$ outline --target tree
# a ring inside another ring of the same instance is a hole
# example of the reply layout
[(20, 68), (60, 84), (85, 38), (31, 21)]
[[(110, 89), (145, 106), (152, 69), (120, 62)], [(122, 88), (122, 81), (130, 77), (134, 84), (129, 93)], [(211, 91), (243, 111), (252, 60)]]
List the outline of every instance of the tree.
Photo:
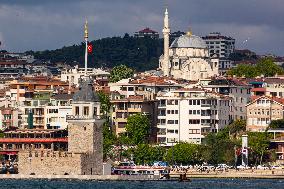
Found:
[(158, 146), (152, 146), (148, 144), (139, 144), (135, 147), (137, 148), (130, 148), (128, 152), (127, 151), (128, 156), (131, 156), (132, 153), (135, 163), (140, 164), (151, 164), (155, 161), (158, 161), (163, 160), (163, 157), (166, 151), (165, 148)]
[(192, 165), (197, 163), (201, 163), (202, 161), (200, 148), (201, 146), (197, 144), (181, 142), (175, 145), (168, 150), (167, 154), (165, 154), (165, 159), (166, 161), (174, 163), (187, 165), (190, 164)]
[(277, 120), (272, 120), (270, 124), (269, 125), (268, 129), (271, 129), (269, 128), (273, 129), (284, 128), (284, 119), (281, 119)]
[(258, 74), (258, 70), (255, 69), (254, 66), (245, 64), (239, 64), (237, 67), (233, 68), (230, 70), (229, 70), (227, 74), (232, 76), (234, 75), (238, 77), (242, 77), (245, 76), (247, 78), (253, 78), (257, 76)]
[(150, 122), (147, 116), (140, 113), (139, 114), (135, 114), (129, 117), (128, 116), (126, 127), (127, 135), (131, 142), (133, 144), (137, 145), (146, 142), (148, 138), (150, 127)]
[(113, 133), (111, 128), (108, 114), (110, 109), (111, 104), (109, 98), (110, 97), (102, 92), (98, 92), (98, 94), (100, 101), (101, 106), (100, 104), (101, 111), (103, 114), (104, 119), (106, 120), (104, 124), (103, 125), (103, 155), (104, 159), (107, 159), (109, 152), (114, 144), (115, 144), (117, 139), (116, 138), (115, 134)]
[(109, 122), (107, 120), (103, 125), (103, 155), (104, 159), (108, 159), (107, 158), (109, 154), (109, 152), (113, 146), (116, 142), (116, 137), (112, 131), (109, 126)]
[(239, 64), (237, 67), (233, 68), (226, 73), (229, 75), (235, 75), (239, 77), (243, 77), (244, 76), (247, 78), (254, 78), (254, 77), (263, 75), (266, 77), (270, 76), (274, 76), (277, 74), (283, 74), (284, 72), (283, 68), (275, 64), (273, 59), (271, 58), (262, 58), (264, 59), (260, 59), (256, 65)]
[(122, 65), (120, 65), (115, 67), (111, 70), (110, 75), (110, 82), (114, 83), (115, 82), (120, 81), (118, 80), (129, 78), (133, 76), (134, 71), (130, 68), (126, 67), (128, 66)]
[(250, 147), (252, 155), (252, 162), (253, 160), (255, 165), (259, 163), (260, 164), (262, 164), (263, 161), (263, 157), (265, 153), (268, 153), (269, 141), (269, 136), (267, 132), (252, 132), (248, 133), (248, 146)]
[(260, 59), (257, 64), (256, 67), (257, 71), (266, 77), (276, 76), (274, 75), (278, 74), (283, 74), (283, 69), (279, 66), (275, 64), (273, 58), (269, 57), (261, 59)]
[(238, 135), (239, 136), (246, 131), (246, 120), (242, 120), (238, 119), (240, 120), (236, 120), (229, 125), (227, 126), (229, 131), (229, 134), (233, 136), (235, 139)]
[(205, 140), (203, 152), (205, 161), (212, 164), (217, 164), (221, 163), (234, 164), (235, 157), (234, 156), (235, 153), (234, 148), (236, 146), (240, 146), (240, 141), (236, 139), (232, 138), (229, 137), (229, 129), (230, 131), (229, 125), (222, 130), (217, 133), (211, 133), (207, 134), (207, 135), (204, 140)]
[(98, 95), (100, 100), (101, 106), (100, 104), (101, 111), (105, 117), (106, 115), (107, 117), (108, 112), (109, 114), (111, 104), (110, 101), (109, 96), (100, 91), (99, 93), (98, 91)]

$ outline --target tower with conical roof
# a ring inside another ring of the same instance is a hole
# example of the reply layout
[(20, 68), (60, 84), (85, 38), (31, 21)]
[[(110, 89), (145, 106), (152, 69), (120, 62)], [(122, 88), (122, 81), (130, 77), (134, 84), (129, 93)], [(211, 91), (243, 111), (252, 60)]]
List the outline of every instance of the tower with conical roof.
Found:
[[(68, 122), (68, 152), (72, 153), (81, 154), (87, 154), (89, 158), (81, 162), (87, 164), (84, 169), (83, 173), (88, 174), (102, 174), (103, 152), (103, 139), (102, 128), (104, 120), (100, 115), (100, 102), (99, 98), (97, 94), (94, 90), (92, 85), (92, 81), (87, 75), (87, 56), (85, 56), (85, 77), (81, 78), (81, 81), (79, 89), (73, 96), (72, 107), (72, 115), (68, 116), (67, 120)], [(85, 39), (87, 44), (88, 31), (87, 28), (87, 21), (85, 27)], [(87, 47), (86, 52), (87, 54)]]

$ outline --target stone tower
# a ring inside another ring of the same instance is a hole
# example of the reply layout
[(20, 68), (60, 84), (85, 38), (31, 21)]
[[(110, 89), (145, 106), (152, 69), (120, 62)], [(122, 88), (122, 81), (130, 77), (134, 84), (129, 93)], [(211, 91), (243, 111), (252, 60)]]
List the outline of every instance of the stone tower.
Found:
[(164, 56), (163, 63), (163, 72), (164, 76), (168, 76), (170, 75), (169, 70), (169, 38), (170, 32), (169, 19), (167, 7), (165, 11), (164, 22), (163, 34), (164, 36), (164, 53), (163, 58)]
[(79, 91), (75, 93), (73, 97), (72, 108), (72, 115), (67, 117), (68, 123), (68, 152), (77, 154), (82, 153), (88, 154), (89, 158), (88, 162), (83, 162), (88, 164), (92, 169), (92, 174), (100, 174), (100, 170), (98, 173), (96, 169), (101, 170), (98, 168), (102, 167), (103, 159), (103, 140), (102, 127), (104, 120), (100, 116), (100, 103), (98, 95), (94, 91), (90, 80), (87, 78), (82, 81)]

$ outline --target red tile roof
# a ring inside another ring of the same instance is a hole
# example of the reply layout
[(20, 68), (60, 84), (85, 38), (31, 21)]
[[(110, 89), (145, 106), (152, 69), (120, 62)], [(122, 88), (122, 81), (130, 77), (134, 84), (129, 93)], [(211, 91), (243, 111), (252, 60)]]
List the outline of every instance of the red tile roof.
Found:
[(139, 31), (139, 33), (159, 33), (155, 31), (150, 29), (150, 27), (149, 29), (148, 27), (144, 29)]

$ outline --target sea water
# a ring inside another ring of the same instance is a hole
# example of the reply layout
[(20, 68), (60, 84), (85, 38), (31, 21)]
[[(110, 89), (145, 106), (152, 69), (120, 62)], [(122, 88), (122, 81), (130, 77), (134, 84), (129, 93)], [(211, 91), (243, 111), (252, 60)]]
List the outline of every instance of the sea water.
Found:
[(69, 180), (41, 180), (37, 179), (27, 180), (15, 180), (10, 179), (6, 180), (0, 180), (0, 188), (11, 189), (78, 189), (76, 188), (83, 189), (220, 189), (273, 189), (280, 189), (284, 188), (284, 180), (274, 179), (192, 179), (191, 182), (165, 181), (91, 181)]

